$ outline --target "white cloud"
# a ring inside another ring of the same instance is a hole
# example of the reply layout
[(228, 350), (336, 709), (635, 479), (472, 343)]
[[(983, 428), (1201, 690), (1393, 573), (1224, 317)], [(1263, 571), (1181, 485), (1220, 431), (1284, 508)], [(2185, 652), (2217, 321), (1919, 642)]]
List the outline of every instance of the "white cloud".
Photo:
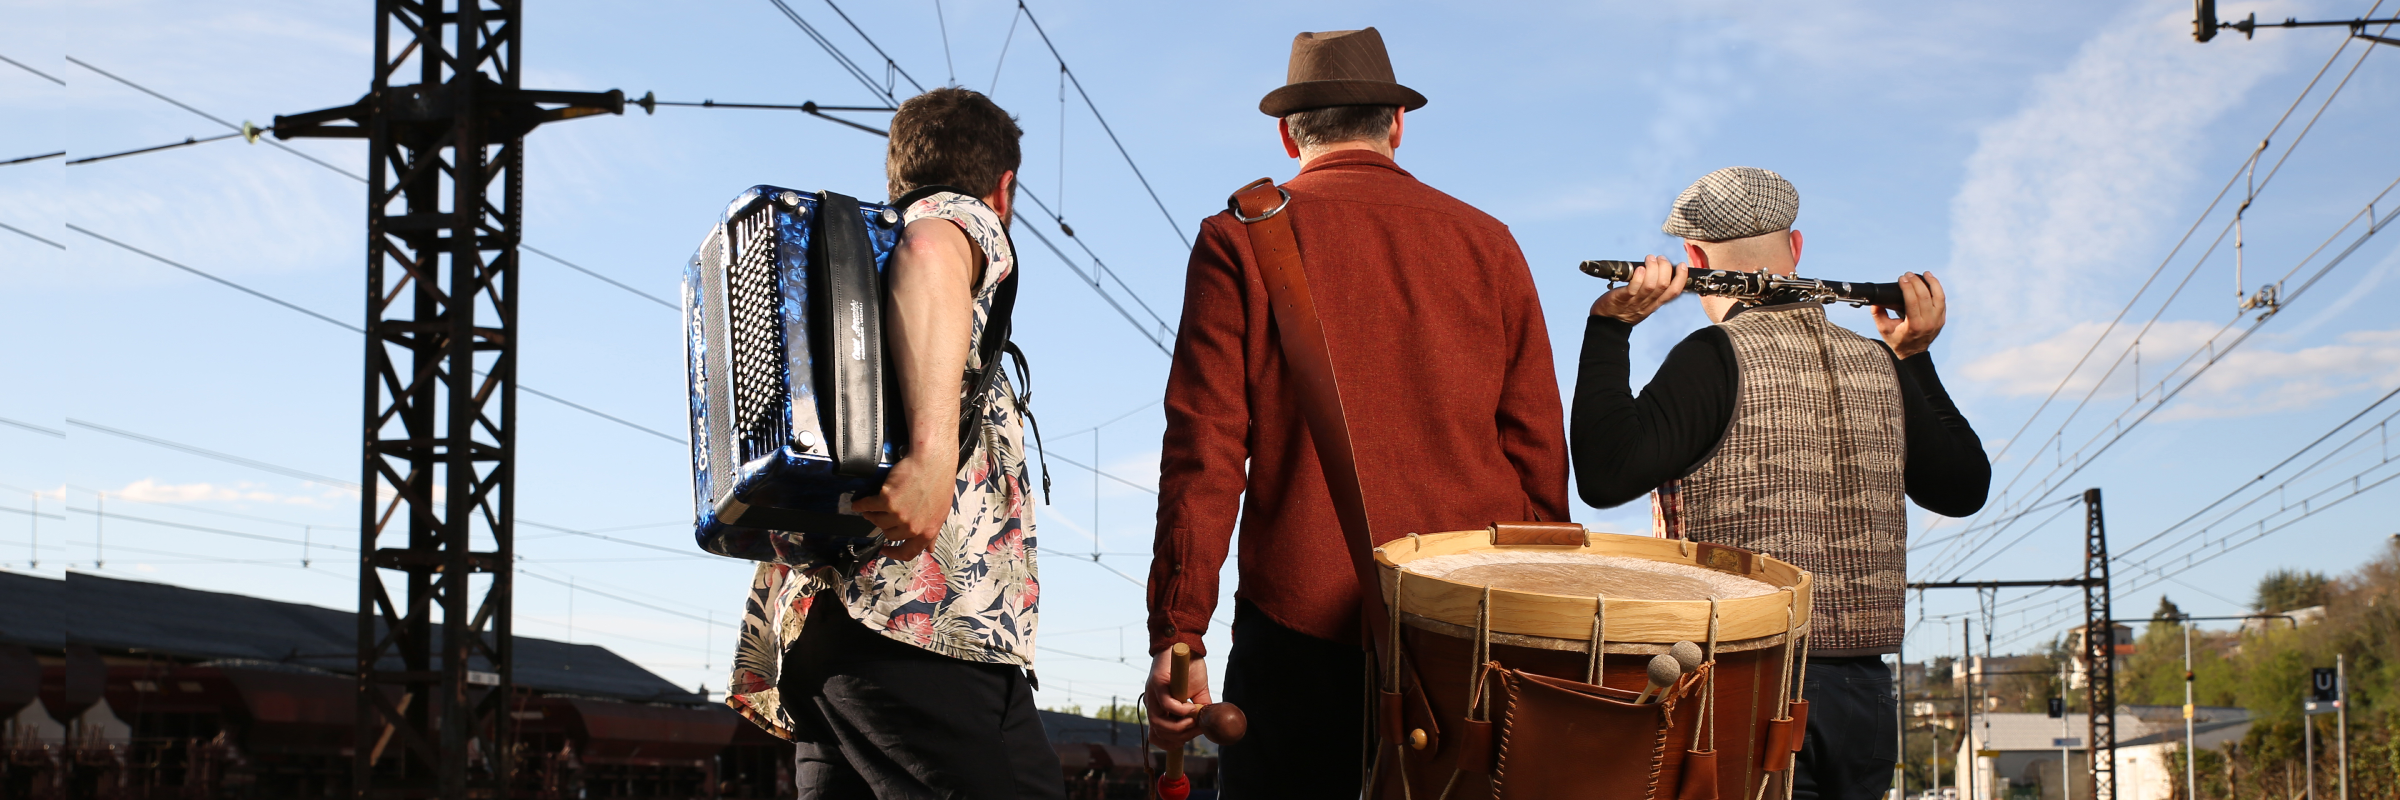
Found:
[[(2359, 390), (2387, 386), (2400, 379), (2400, 329), (2350, 332), (2329, 344), (2280, 352), (2255, 339), (2223, 357), (2158, 415), (2161, 420), (2236, 417), (2304, 407)], [(2170, 389), (2206, 361), (2207, 340), (2222, 328), (2216, 323), (2179, 321), (2161, 323), (2142, 336), (2139, 362), (2130, 357), (2110, 366), (2132, 343), (2134, 331), (2130, 325), (2112, 333), (2061, 392), (2061, 400), (2074, 401), (2088, 394), (2107, 400), (2134, 399), (2138, 390), (2141, 402), (2155, 402), (2161, 381), (2174, 368), (2176, 377), (2166, 383)], [(2086, 321), (2039, 342), (1994, 353), (1969, 363), (1960, 374), (2005, 396), (2037, 396), (2049, 393), (2088, 350), (2105, 325)], [(2218, 338), (2219, 348), (2232, 341), (2239, 327)]]
[[(2064, 69), (2036, 80), (2018, 113), (1984, 127), (1952, 205), (1950, 282), (1982, 312), (1960, 315), (2036, 335), (2103, 314), (2123, 299), (2108, 285), (2151, 263), (2165, 251), (2168, 215), (2185, 213), (2183, 201), (2199, 172), (2195, 163), (2206, 127), (2240, 102), (2249, 89), (2285, 64), (2291, 38), (2238, 42), (2241, 47), (2200, 47), (2189, 40), (2191, 5), (2169, 0), (2154, 0), (2133, 6), (2088, 42)], [(2267, 3), (2256, 8), (2262, 16), (2281, 15), (2286, 5)], [(2207, 164), (2208, 175), (2222, 174), (2234, 164)]]
[(110, 496), (146, 503), (181, 504), (209, 502), (266, 504), (333, 508), (354, 506), (357, 494), (346, 489), (328, 487), (313, 495), (276, 492), (254, 483), (244, 482), (228, 485), (203, 482), (184, 484), (163, 484), (151, 478), (144, 478), (110, 492)]

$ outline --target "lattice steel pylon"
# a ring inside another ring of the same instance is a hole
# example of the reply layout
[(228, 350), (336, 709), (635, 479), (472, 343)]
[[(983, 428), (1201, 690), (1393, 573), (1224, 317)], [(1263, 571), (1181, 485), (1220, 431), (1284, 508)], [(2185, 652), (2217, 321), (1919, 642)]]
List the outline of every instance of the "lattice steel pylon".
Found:
[[(357, 733), (351, 797), (499, 798), (509, 795), (517, 753), (508, 706), (514, 693), (511, 644), (518, 275), (524, 134), (544, 122), (623, 110), (623, 93), (535, 91), (520, 88), (522, 0), (377, 0), (375, 14), (376, 57), (370, 93), (352, 105), (276, 118), (276, 137), (365, 138), (369, 145), (365, 375), (359, 580)], [(417, 83), (394, 86), (393, 78), (414, 56)], [(406, 531), (405, 544), (382, 540), (396, 525)]]
[(2116, 649), (2115, 632), (2110, 598), (2109, 563), (2100, 489), (2096, 487), (2085, 490), (2086, 519), (2084, 588), (2087, 614), (2082, 644), (2082, 657), (2085, 662), (2092, 800), (2113, 800), (2117, 797), (2114, 756), (2116, 751), (2114, 658)]

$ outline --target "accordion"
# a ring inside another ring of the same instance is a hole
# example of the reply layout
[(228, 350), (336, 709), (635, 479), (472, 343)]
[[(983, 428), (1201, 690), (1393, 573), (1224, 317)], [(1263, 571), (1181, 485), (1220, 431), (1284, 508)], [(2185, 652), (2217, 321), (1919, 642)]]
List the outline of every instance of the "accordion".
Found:
[(828, 192), (805, 193), (761, 184), (733, 199), (686, 267), (682, 286), (697, 542), (706, 551), (735, 558), (790, 563), (837, 563), (872, 552), (881, 543), (874, 526), (848, 509), (852, 498), (874, 494), (907, 442), (903, 408), (893, 375), (885, 370), (882, 278), (901, 229), (899, 209)]

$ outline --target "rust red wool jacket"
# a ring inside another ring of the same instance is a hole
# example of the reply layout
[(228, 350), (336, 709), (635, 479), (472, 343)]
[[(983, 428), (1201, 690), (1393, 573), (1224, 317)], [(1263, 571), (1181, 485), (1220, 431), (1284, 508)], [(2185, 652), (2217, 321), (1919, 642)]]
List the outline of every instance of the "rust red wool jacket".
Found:
[[(1417, 533), (1480, 528), (1495, 521), (1567, 519), (1567, 466), (1561, 407), (1549, 342), (1531, 274), (1509, 230), (1491, 217), (1420, 182), (1383, 155), (1357, 149), (1322, 156), (1283, 186), (1294, 196), (1288, 210), (1337, 370), (1376, 542)], [(1283, 626), (1314, 637), (1357, 642), (1358, 583), (1271, 324), (1268, 296), (1242, 223), (1222, 212), (1205, 220), (1190, 260), (1183, 313), (1167, 389), (1155, 557), (1148, 583), (1152, 654), (1181, 641), (1204, 653), (1201, 639), (1218, 604), (1218, 575), (1240, 520), (1239, 596)]]

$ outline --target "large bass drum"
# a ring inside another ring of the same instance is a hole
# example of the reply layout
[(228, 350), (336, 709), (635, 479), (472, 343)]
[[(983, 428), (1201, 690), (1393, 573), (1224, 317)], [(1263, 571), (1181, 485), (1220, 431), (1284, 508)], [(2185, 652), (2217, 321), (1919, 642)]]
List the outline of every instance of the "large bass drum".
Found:
[[(1382, 742), (1375, 768), (1378, 797), (1755, 799), (1788, 794), (1788, 768), (1806, 725), (1798, 671), (1804, 669), (1812, 576), (1788, 563), (1734, 548), (1648, 537), (1588, 532), (1573, 524), (1501, 524), (1485, 530), (1413, 535), (1392, 541), (1374, 551), (1382, 592), (1399, 652), (1377, 658)], [(1654, 660), (1682, 641), (1690, 665), (1645, 697)]]

